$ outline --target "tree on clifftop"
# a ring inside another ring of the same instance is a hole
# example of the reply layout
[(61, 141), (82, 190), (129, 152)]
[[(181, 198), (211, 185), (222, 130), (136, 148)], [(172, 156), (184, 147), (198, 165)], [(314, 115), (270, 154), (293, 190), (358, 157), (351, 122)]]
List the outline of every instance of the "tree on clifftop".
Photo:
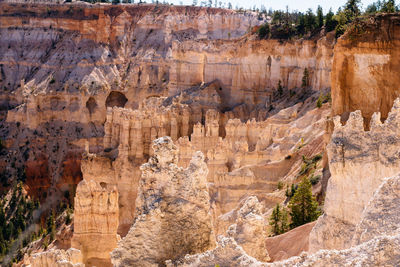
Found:
[(311, 191), (312, 186), (309, 180), (305, 177), (299, 185), (294, 195), (291, 199), (289, 203), (290, 213), (292, 222), (291, 225), (291, 229), (301, 225), (311, 222), (315, 220), (320, 216), (320, 212), (318, 209), (318, 203), (315, 198), (312, 194), (312, 189)]

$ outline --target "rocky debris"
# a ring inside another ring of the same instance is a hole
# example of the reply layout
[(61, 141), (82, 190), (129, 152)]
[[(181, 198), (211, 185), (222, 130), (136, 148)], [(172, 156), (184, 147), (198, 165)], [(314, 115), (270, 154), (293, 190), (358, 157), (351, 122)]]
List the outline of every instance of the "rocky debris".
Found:
[(298, 257), (294, 257), (284, 261), (266, 265), (263, 266), (271, 266), (275, 267), (282, 266), (314, 266), (318, 267), (329, 266), (366, 266), (370, 267), (379, 266), (397, 266), (400, 261), (400, 235), (394, 236), (383, 236), (377, 237), (369, 241), (349, 249), (339, 250), (321, 250), (314, 254), (310, 254), (304, 253)]
[(202, 152), (195, 153), (186, 170), (177, 166), (178, 160), (178, 152), (170, 137), (162, 137), (153, 142), (154, 155), (141, 167), (142, 175), (139, 185), (138, 196), (136, 202), (136, 213), (134, 223), (126, 236), (118, 243), (118, 247), (111, 253), (112, 263), (116, 266), (151, 266), (161, 264), (170, 259), (176, 259), (185, 255), (198, 253), (208, 250), (215, 245), (210, 208), (210, 201), (206, 179), (208, 170)]
[(324, 215), (319, 218), (317, 223), (310, 235), (310, 251), (314, 252), (320, 249), (341, 249), (349, 247), (357, 224), (360, 220), (364, 209), (372, 197), (375, 191), (386, 177), (390, 177), (400, 172), (400, 157), (399, 153), (400, 139), (400, 99), (397, 99), (385, 122), (381, 122), (380, 113), (375, 113), (371, 119), (370, 131), (364, 131), (364, 120), (360, 111), (351, 113), (346, 125), (342, 125), (338, 116), (334, 118), (335, 128), (330, 142), (327, 147), (331, 177), (328, 184), (324, 206)]
[(72, 247), (78, 249), (82, 252), (83, 262), (90, 265), (105, 266), (110, 265), (110, 253), (117, 245), (118, 238), (117, 234), (118, 222), (118, 191), (114, 188), (103, 188), (100, 183), (93, 180), (87, 180), (83, 179), (78, 185), (75, 197), (74, 208), (74, 231), (71, 243)]
[(237, 245), (233, 238), (219, 237), (218, 245), (215, 249), (200, 254), (188, 256), (173, 265), (171, 262), (167, 262), (167, 267), (178, 266), (187, 267), (191, 266), (195, 267), (211, 267), (216, 265), (223, 266), (241, 266), (264, 267), (281, 267), (294, 266), (299, 267), (314, 266), (318, 267), (329, 266), (366, 266), (370, 267), (379, 266), (397, 266), (400, 261), (400, 235), (395, 236), (383, 236), (375, 238), (358, 246), (343, 250), (322, 250), (314, 254), (303, 253), (299, 256), (283, 261), (271, 263), (260, 262), (246, 254), (241, 247)]
[(46, 251), (38, 253), (32, 255), (29, 260), (25, 261), (25, 265), (33, 267), (84, 267), (82, 255), (80, 251), (71, 247), (70, 249), (66, 250), (60, 250), (58, 249)]

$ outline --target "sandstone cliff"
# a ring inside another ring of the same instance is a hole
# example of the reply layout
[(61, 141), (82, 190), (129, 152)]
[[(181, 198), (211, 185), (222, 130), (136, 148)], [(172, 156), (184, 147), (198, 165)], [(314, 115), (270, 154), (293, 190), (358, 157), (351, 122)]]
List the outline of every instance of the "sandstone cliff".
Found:
[(139, 185), (138, 196), (136, 202), (136, 210), (135, 219), (131, 228), (125, 238), (120, 241), (117, 248), (112, 253), (112, 261), (115, 266), (157, 266), (169, 259), (176, 259), (185, 255), (201, 252), (214, 247), (214, 238), (207, 185), (206, 183), (207, 167), (201, 152), (194, 155), (187, 169), (178, 167), (177, 149), (169, 136), (155, 140), (153, 144), (154, 154), (147, 163), (141, 166), (142, 175)]
[(334, 50), (334, 56), (332, 68), (331, 82), (332, 98), (332, 109), (333, 115), (340, 115), (357, 110), (360, 110), (363, 116), (367, 119), (366, 125), (374, 112), (379, 111), (382, 115), (382, 119), (386, 119), (394, 101), (400, 94), (398, 86), (400, 82), (399, 77), (400, 66), (398, 61), (399, 53), (400, 29), (398, 25), (400, 18), (399, 14), (388, 14), (386, 15), (379, 15), (361, 20), (357, 22), (357, 26), (352, 26), (343, 37), (339, 38)]
[(345, 126), (340, 123), (340, 116), (334, 119), (335, 127), (331, 141), (327, 147), (331, 177), (328, 184), (324, 208), (325, 213), (318, 221), (310, 235), (310, 250), (315, 251), (322, 248), (329, 249), (339, 249), (349, 247), (355, 228), (361, 217), (362, 212), (376, 189), (382, 182), (384, 178), (392, 176), (400, 172), (399, 164), (400, 160), (397, 147), (400, 143), (399, 134), (400, 112), (400, 99), (397, 99), (385, 122), (381, 122), (380, 113), (374, 113), (371, 120), (370, 131), (364, 131), (364, 121), (360, 111), (352, 112)]

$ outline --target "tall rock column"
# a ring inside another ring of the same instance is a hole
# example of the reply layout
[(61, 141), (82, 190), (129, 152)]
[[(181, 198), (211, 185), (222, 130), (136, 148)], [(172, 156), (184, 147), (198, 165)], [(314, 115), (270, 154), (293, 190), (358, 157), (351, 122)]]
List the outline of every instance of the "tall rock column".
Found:
[(75, 198), (74, 209), (74, 231), (71, 246), (81, 251), (83, 256), (83, 262), (91, 266), (110, 266), (110, 253), (117, 245), (118, 238), (117, 231), (119, 222), (118, 193), (117, 188), (108, 189), (103, 187), (97, 182), (93, 180), (82, 180), (78, 185)]
[(125, 238), (119, 242), (118, 247), (112, 253), (112, 263), (116, 266), (157, 266), (162, 265), (169, 259), (175, 260), (187, 254), (193, 254), (205, 251), (211, 248), (215, 245), (207, 184), (207, 167), (202, 152), (195, 153), (186, 170), (177, 166), (178, 158), (178, 151), (170, 137), (162, 137), (153, 142), (154, 155), (149, 159), (148, 163), (141, 165), (142, 175), (139, 185), (139, 190), (136, 202), (136, 213), (134, 223)]

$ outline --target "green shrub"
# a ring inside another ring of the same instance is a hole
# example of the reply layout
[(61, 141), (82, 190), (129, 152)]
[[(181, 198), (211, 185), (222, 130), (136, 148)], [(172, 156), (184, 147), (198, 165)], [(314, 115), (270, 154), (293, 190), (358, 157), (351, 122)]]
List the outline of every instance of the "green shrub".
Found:
[(277, 185), (278, 190), (281, 190), (282, 189), (284, 184), (282, 183), (284, 182), (279, 181)]
[(319, 181), (321, 177), (320, 175), (314, 176), (313, 174), (309, 179), (311, 184), (314, 185), (316, 185)]
[(259, 38), (261, 39), (268, 38), (270, 33), (270, 28), (268, 23), (266, 23), (260, 27), (258, 31)]

